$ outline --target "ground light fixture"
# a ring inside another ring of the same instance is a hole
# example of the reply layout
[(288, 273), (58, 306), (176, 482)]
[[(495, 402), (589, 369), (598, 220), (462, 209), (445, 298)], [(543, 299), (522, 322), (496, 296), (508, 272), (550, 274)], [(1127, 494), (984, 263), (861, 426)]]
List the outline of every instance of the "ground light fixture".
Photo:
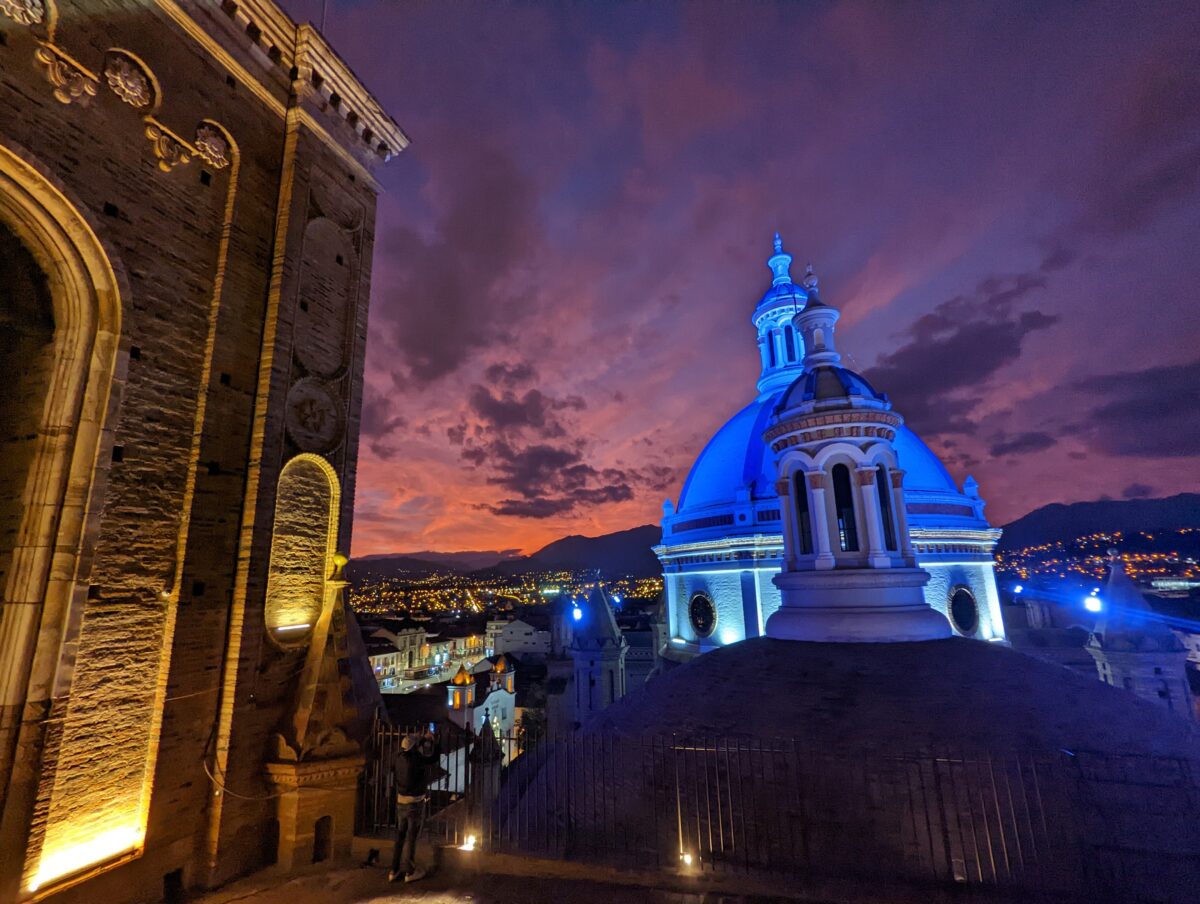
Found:
[(473, 834), (468, 834), (462, 844), (457, 848), (460, 850), (470, 852), (476, 850), (476, 836)]
[(1102, 602), (1098, 596), (1091, 594), (1084, 599), (1083, 604), (1085, 609), (1090, 612), (1097, 613), (1101, 611), (1103, 607)]

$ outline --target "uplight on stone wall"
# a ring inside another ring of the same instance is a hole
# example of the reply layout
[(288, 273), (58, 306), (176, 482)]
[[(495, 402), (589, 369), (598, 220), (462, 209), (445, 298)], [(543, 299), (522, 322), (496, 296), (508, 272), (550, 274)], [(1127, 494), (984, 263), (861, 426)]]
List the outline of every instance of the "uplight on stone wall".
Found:
[(325, 460), (313, 454), (302, 454), (288, 462), (279, 478), (272, 549), (266, 595), (265, 616), (267, 628), (276, 642), (286, 646), (305, 642), (322, 611), (326, 579), (331, 572), (335, 543), (339, 493), (336, 475)]

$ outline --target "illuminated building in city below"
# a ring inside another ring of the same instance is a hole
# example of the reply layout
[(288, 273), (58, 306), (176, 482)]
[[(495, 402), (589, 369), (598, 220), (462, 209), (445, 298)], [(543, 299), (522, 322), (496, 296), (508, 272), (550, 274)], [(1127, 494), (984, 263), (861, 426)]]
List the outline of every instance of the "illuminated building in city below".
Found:
[(625, 661), (628, 645), (614, 618), (611, 599), (598, 582), (587, 595), (573, 607), (571, 633), (570, 653), (574, 666), (574, 689), (575, 721), (580, 722), (624, 696), (626, 689)]
[(1186, 718), (1195, 718), (1195, 709), (1187, 672), (1188, 649), (1180, 638), (1147, 604), (1144, 597), (1128, 576), (1118, 551), (1113, 548), (1110, 552), (1110, 575), (1100, 597), (1094, 595), (1088, 599), (1102, 599), (1102, 606), (1097, 610), (1085, 605), (1088, 611), (1098, 611), (1099, 615), (1086, 647), (1095, 662), (1099, 678), (1107, 684), (1125, 689)]
[[(783, 565), (786, 500), (780, 496), (774, 456), (762, 437), (790, 385), (804, 373), (805, 342), (792, 319), (805, 308), (818, 283), (810, 271), (798, 285), (790, 276), (791, 258), (776, 235), (774, 251), (768, 262), (773, 282), (753, 312), (761, 364), (756, 398), (722, 427), (702, 451), (685, 482), (677, 506), (669, 501), (664, 506), (662, 544), (655, 550), (663, 564), (671, 658), (680, 659), (764, 633), (765, 624), (782, 600), (773, 580)], [(903, 511), (896, 510), (896, 528), (905, 521), (915, 560), (931, 576), (923, 591), (930, 606), (948, 616), (956, 633), (981, 639), (1005, 640), (991, 554), (1001, 532), (988, 525), (976, 482), (969, 476), (961, 490), (940, 460), (912, 431), (900, 423), (892, 441), (899, 471), (903, 472)], [(860, 506), (852, 519), (839, 521), (841, 530), (865, 541), (868, 527)], [(824, 501), (833, 512), (836, 502), (831, 487)]]

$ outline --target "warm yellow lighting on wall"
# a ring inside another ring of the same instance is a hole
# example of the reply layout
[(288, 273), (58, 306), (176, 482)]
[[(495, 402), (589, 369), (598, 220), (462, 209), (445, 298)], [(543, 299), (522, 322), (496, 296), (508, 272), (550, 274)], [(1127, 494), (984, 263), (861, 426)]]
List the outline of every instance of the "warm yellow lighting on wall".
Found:
[(76, 841), (69, 835), (62, 839), (62, 844), (51, 849), (43, 848), (37, 871), (29, 887), (31, 893), (54, 881), (83, 871), (88, 868), (133, 851), (141, 845), (145, 833), (137, 826), (122, 826), (102, 832), (85, 841)]
[(276, 643), (297, 645), (305, 640), (304, 630), (317, 623), (324, 606), (327, 580), (334, 571), (334, 547), (337, 535), (337, 519), (340, 496), (337, 477), (331, 465), (319, 456), (307, 453), (291, 458), (284, 467), (279, 478), (264, 615)]

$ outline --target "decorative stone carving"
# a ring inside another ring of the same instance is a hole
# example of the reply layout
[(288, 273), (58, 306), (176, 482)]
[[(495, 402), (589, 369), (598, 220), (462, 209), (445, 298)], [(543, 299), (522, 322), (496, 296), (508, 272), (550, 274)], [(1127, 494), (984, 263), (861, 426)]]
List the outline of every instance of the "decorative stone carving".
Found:
[(148, 75), (131, 59), (121, 54), (114, 53), (109, 55), (105, 65), (104, 74), (108, 85), (119, 98), (139, 110), (148, 108), (153, 100), (153, 92)]
[(32, 25), (41, 23), (45, 17), (45, 9), (43, 0), (0, 0), (0, 12), (6, 15), (20, 25)]
[(327, 380), (335, 379), (349, 361), (358, 289), (356, 279), (357, 263), (352, 236), (334, 221), (325, 217), (315, 217), (306, 223), (297, 283), (297, 311), (293, 347), (294, 353), (308, 375), (315, 375)]
[(97, 93), (97, 81), (50, 45), (44, 44), (35, 52), (36, 59), (45, 66), (47, 79), (54, 88), (53, 96), (63, 104), (70, 104), (78, 99), (82, 104)]
[(147, 126), (145, 135), (151, 140), (153, 149), (158, 160), (159, 169), (165, 172), (170, 172), (175, 166), (189, 162), (190, 158), (190, 152), (182, 142), (156, 123), (150, 122)]
[(338, 400), (326, 386), (311, 378), (304, 378), (294, 384), (288, 394), (286, 405), (285, 424), (289, 435), (301, 450), (311, 452), (327, 452), (341, 443), (344, 427), (344, 415)]
[(194, 142), (197, 153), (206, 163), (217, 169), (225, 168), (229, 163), (229, 143), (223, 134), (215, 127), (203, 122), (197, 129)]

